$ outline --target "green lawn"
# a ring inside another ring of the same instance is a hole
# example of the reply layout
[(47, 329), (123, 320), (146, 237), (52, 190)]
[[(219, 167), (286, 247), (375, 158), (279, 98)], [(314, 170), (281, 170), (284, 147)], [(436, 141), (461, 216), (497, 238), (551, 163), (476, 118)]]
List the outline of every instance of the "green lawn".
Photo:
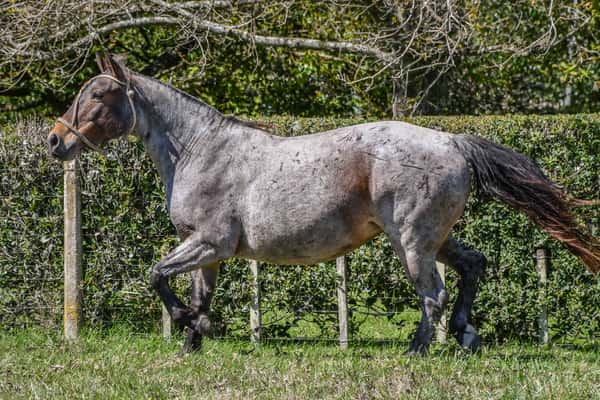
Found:
[(0, 398), (12, 399), (19, 398), (124, 398), (275, 399), (360, 399), (383, 398), (459, 399), (526, 398), (555, 399), (600, 399), (600, 347), (597, 343), (581, 348), (544, 348), (528, 345), (515, 345), (485, 348), (481, 355), (467, 356), (452, 344), (434, 347), (431, 354), (426, 358), (402, 356), (406, 345), (354, 344), (348, 351), (340, 351), (335, 344), (317, 344), (282, 342), (269, 342), (256, 349), (248, 342), (206, 340), (203, 352), (182, 358), (177, 354), (180, 344), (178, 340), (166, 342), (156, 335), (134, 335), (126, 331), (103, 333), (87, 332), (77, 344), (66, 343), (55, 333), (44, 334), (37, 331), (0, 332)]

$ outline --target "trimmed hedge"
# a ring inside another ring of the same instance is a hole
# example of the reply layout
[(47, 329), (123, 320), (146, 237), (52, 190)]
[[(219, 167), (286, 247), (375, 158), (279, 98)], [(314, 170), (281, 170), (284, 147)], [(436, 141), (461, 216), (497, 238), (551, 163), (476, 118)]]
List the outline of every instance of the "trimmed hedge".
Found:
[[(178, 242), (165, 210), (164, 192), (155, 169), (137, 140), (116, 142), (106, 160), (88, 152), (82, 158), (82, 202), (84, 245), (84, 320), (93, 327), (109, 327), (114, 324), (128, 323), (143, 331), (156, 329), (160, 316), (160, 303), (148, 285), (150, 268)], [(547, 300), (551, 335), (557, 340), (576, 340), (600, 333), (600, 280), (588, 273), (579, 261), (555, 241), (551, 240), (524, 217), (502, 205), (472, 195), (466, 212), (455, 228), (456, 236), (486, 254), (489, 264), (475, 307), (475, 321), (487, 341), (514, 339), (531, 340), (537, 336), (537, 319), (541, 305), (537, 284), (534, 255), (536, 246), (546, 244), (552, 253), (552, 268), (547, 289)], [(0, 321), (2, 328), (40, 324), (55, 328), (62, 318), (62, 165), (47, 156), (44, 144), (48, 124), (28, 122), (7, 128), (0, 136)], [(561, 183), (572, 195), (583, 198), (600, 198), (600, 114), (566, 116), (444, 117), (422, 117), (409, 122), (451, 132), (477, 134), (520, 151), (537, 160), (552, 179)], [(311, 267), (265, 267), (261, 279), (266, 336), (287, 336), (307, 332), (326, 337), (335, 337), (336, 323), (335, 268), (331, 262)], [(363, 330), (370, 313), (384, 313), (389, 327), (411, 325), (415, 320), (416, 297), (386, 238), (381, 236), (349, 255), (349, 303), (354, 312), (351, 329), (356, 337), (377, 337), (378, 333)], [(247, 313), (252, 288), (246, 263), (241, 260), (231, 260), (223, 265), (214, 303), (213, 319), (222, 335), (249, 336)], [(304, 119), (282, 117), (267, 119), (283, 135), (299, 135), (364, 121), (345, 119)], [(598, 225), (599, 207), (577, 209), (582, 221)], [(456, 275), (451, 271), (447, 282), (452, 298), (456, 298)], [(182, 295), (189, 291), (187, 278), (175, 279), (177, 289)]]

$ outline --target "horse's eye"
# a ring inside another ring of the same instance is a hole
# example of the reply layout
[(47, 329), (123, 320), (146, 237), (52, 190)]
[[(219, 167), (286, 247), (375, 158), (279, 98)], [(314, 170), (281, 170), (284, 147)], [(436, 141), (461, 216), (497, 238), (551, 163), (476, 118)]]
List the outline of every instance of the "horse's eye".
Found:
[(99, 92), (92, 92), (92, 98), (97, 100), (101, 100), (103, 97), (103, 93)]

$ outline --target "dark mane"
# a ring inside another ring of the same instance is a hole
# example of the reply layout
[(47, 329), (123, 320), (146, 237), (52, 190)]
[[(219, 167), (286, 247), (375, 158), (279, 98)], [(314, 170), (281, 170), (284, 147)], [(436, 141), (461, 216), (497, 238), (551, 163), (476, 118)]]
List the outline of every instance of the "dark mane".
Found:
[(274, 133), (276, 126), (270, 123), (265, 122), (245, 120), (233, 115), (225, 115), (215, 108), (202, 100), (170, 84), (161, 81), (153, 77), (141, 74), (133, 71), (129, 71), (131, 75), (148, 79), (155, 83), (168, 88), (178, 93), (178, 94), (191, 101), (199, 104), (210, 109), (222, 117), (229, 122), (240, 124), (244, 126), (269, 132), (270, 133)]
[(233, 115), (225, 115), (224, 117), (229, 120), (238, 124), (241, 124), (248, 127), (266, 131), (270, 133), (275, 133), (277, 126), (273, 124), (268, 122), (258, 121), (253, 121), (241, 119)]

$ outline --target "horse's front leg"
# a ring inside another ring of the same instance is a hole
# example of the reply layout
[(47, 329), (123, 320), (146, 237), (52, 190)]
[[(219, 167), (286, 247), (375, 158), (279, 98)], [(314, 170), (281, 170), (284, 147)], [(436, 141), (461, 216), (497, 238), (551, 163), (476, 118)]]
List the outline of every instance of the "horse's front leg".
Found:
[(182, 303), (172, 291), (168, 281), (169, 277), (182, 273), (205, 268), (212, 268), (217, 263), (234, 255), (237, 244), (237, 235), (230, 231), (226, 234), (219, 235), (194, 233), (153, 267), (151, 279), (152, 285), (157, 291), (174, 322), (183, 327), (187, 327), (195, 331), (196, 327), (198, 312)]
[(181, 352), (186, 353), (201, 349), (202, 337), (209, 334), (211, 325), (208, 315), (210, 309), (210, 305), (217, 279), (220, 263), (215, 263), (191, 272), (192, 284), (191, 305), (192, 313), (196, 316), (192, 322), (196, 329), (188, 329), (184, 346)]

